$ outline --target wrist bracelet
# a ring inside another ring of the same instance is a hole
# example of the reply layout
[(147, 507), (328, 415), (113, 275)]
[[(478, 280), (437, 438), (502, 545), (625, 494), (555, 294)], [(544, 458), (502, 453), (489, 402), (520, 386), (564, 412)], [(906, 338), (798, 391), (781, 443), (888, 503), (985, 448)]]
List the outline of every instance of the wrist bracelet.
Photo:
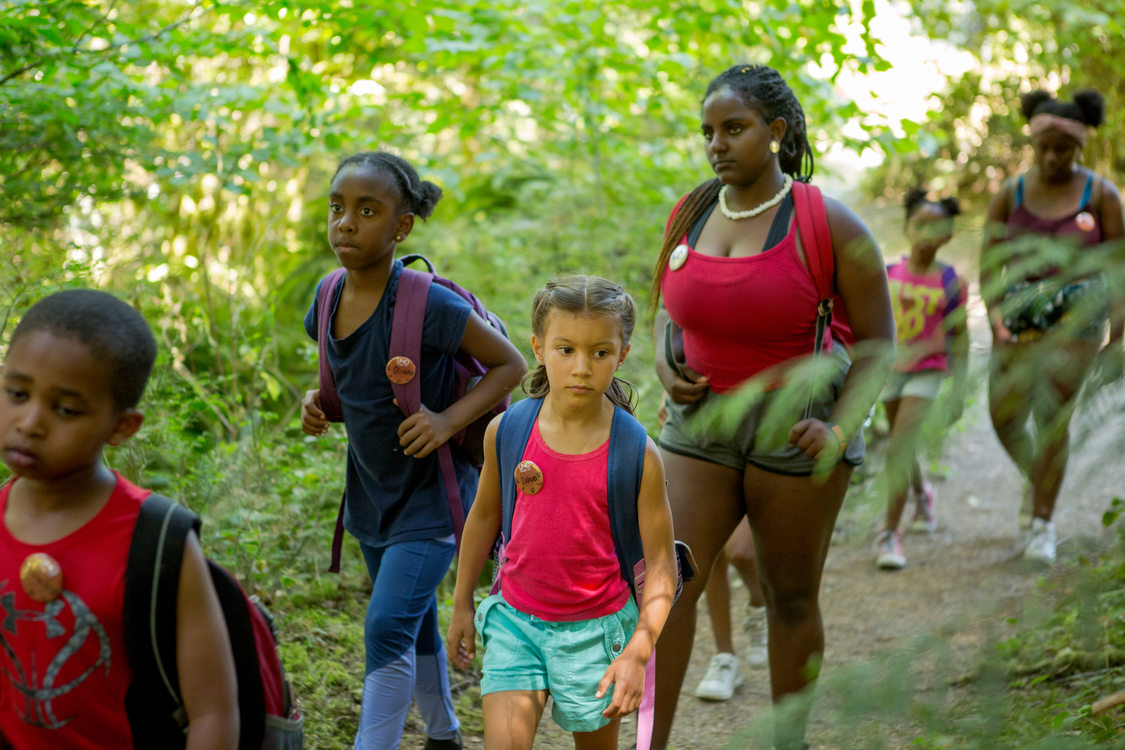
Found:
[(837, 424), (833, 422), (826, 422), (837, 439), (841, 455), (847, 452), (848, 441), (841, 427)]

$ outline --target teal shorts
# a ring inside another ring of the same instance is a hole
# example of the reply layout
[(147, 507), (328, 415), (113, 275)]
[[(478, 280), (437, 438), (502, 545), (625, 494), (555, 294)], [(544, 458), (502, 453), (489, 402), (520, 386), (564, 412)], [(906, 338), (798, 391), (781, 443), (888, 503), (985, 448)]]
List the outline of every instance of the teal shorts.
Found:
[(622, 653), (637, 624), (638, 610), (632, 596), (619, 612), (598, 618), (569, 622), (546, 621), (515, 609), (504, 601), (500, 593), (487, 597), (476, 610), (475, 624), (484, 644), (481, 690), (482, 695), (506, 691), (549, 691), (553, 699), (552, 716), (558, 725), (568, 732), (593, 732), (611, 723), (601, 714), (611, 703), (613, 687), (600, 699), (595, 697), (598, 685), (610, 663)]

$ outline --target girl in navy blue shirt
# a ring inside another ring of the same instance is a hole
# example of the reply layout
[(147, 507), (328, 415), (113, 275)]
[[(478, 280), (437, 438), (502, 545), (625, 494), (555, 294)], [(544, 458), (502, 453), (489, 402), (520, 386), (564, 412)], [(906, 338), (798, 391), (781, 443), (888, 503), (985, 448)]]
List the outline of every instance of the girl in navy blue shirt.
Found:
[[(329, 199), (328, 238), (345, 273), (330, 297), (332, 308), (327, 354), (341, 403), (348, 444), (344, 524), (359, 541), (374, 586), (365, 622), (366, 665), (357, 748), (382, 750), (398, 747), (412, 696), (426, 724), (428, 750), (460, 748), (460, 729), (450, 695), (444, 650), (437, 626), (436, 590), (456, 553), (453, 529), (441, 482), (436, 449), (500, 401), (521, 379), (527, 367), (516, 347), (475, 313), (460, 296), (435, 284), (430, 289), (425, 309), (421, 362), (417, 363), (423, 408), (404, 420), (386, 373), (392, 316), (402, 263), (394, 259), (395, 248), (412, 232), (415, 217), (428, 218), (441, 195), (440, 187), (420, 179), (411, 164), (387, 152), (360, 153), (342, 161), (333, 179)], [(465, 396), (455, 401), (453, 356), (462, 349), (490, 369)], [(323, 435), (329, 427), (317, 389), (307, 392), (301, 410), (302, 429), (309, 435)], [(474, 497), (477, 471), (456, 445), (451, 446), (462, 498)], [(305, 316), (305, 331), (317, 338), (317, 298)]]

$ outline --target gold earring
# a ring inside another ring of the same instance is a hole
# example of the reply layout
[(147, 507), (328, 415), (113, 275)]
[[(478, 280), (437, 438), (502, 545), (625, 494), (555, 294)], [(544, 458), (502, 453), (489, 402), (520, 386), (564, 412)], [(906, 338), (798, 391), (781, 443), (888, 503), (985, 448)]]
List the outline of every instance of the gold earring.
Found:
[(774, 154), (778, 153), (780, 149), (780, 143), (776, 140), (771, 140), (769, 146), (769, 151)]

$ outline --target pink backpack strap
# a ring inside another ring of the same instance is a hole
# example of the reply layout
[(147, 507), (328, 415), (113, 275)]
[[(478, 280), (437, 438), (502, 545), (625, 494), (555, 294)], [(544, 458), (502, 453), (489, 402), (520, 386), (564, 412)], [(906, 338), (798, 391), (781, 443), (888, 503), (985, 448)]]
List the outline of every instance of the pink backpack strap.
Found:
[[(409, 382), (402, 384), (392, 383), (397, 404), (405, 416), (410, 416), (421, 409), (421, 348), (426, 306), (429, 290), (434, 280), (433, 273), (404, 268), (399, 278), (392, 321), (389, 353), (391, 357), (402, 356), (409, 358), (415, 367), (415, 375)], [(437, 450), (442, 487), (446, 497), (456, 541), (459, 546), (465, 518), (456, 471), (448, 443), (444, 443)]]
[(318, 375), (321, 405), (322, 410), (329, 421), (342, 422), (342, 408), (329, 362), (327, 348), (331, 332), (332, 309), (335, 289), (340, 279), (347, 272), (342, 268), (338, 268), (327, 275), (322, 281), (319, 288), (317, 298)]

